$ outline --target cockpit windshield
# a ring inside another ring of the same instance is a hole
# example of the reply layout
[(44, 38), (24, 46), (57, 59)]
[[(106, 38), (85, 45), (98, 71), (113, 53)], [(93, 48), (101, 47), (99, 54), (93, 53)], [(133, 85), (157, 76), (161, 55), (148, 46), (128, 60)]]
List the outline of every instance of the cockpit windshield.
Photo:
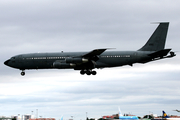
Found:
[(12, 60), (15, 60), (15, 57), (11, 57)]

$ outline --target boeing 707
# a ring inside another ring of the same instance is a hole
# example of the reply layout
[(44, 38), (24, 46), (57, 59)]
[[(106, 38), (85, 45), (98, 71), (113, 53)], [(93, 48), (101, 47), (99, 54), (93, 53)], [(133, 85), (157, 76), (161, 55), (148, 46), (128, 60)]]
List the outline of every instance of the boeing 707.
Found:
[(170, 50), (172, 49), (164, 49), (169, 25), (169, 22), (161, 22), (156, 29), (147, 42), (143, 47), (136, 51), (107, 51), (108, 49), (107, 48), (103, 49), (95, 49), (89, 52), (68, 52), (46, 53), (38, 53), (22, 54), (14, 56), (4, 62), (4, 64), (10, 67), (22, 70), (21, 75), (24, 76), (25, 74), (25, 70), (36, 69), (69, 69), (80, 70), (80, 74), (83, 75), (85, 74), (90, 75), (96, 75), (96, 71), (93, 70), (96, 68), (104, 68), (117, 67), (121, 66), (128, 65), (132, 66), (135, 63), (145, 63), (162, 59), (174, 57), (175, 53)]

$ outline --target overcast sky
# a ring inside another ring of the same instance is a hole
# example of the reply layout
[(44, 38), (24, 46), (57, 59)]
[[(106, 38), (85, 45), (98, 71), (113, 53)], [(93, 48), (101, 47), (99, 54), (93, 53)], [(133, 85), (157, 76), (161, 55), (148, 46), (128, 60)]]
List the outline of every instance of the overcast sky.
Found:
[[(118, 106), (123, 113), (131, 113), (140, 116), (151, 113), (162, 115), (162, 110), (164, 110), (169, 114), (178, 115), (178, 113), (171, 110), (180, 109), (180, 59), (179, 55), (180, 35), (180, 1), (176, 0), (84, 0), (1, 0), (0, 3), (0, 63), (0, 116), (3, 115), (7, 116), (21, 114), (21, 115), (35, 113), (38, 108), (38, 116), (47, 117), (52, 117), (59, 119), (63, 115), (65, 120), (69, 119), (72, 115), (75, 120), (84, 120), (86, 116), (86, 111), (89, 118), (99, 118), (103, 115), (110, 115), (118, 113)], [(26, 75), (22, 77), (19, 70), (8, 67), (4, 65), (4, 61), (15, 55), (23, 53), (73, 51), (90, 51), (99, 48), (115, 48), (120, 51), (127, 50), (136, 50), (143, 46), (159, 24), (150, 24), (153, 22), (162, 22), (170, 22), (166, 45), (166, 48), (171, 48), (176, 51), (177, 56), (173, 58), (144, 64), (136, 64), (132, 67), (126, 66), (115, 68), (109, 68), (101, 70), (96, 70), (98, 75), (94, 76), (80, 75), (79, 71), (69, 70), (26, 70)]]

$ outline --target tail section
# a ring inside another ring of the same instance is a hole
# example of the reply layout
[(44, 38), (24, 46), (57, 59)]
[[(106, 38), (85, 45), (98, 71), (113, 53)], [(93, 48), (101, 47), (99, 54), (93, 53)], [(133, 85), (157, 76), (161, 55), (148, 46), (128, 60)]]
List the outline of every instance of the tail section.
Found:
[(119, 120), (121, 116), (123, 116), (120, 109), (119, 107)]
[(60, 120), (63, 120), (63, 115), (62, 115)]
[(163, 118), (171, 118), (163, 111), (162, 110), (163, 114)]
[(160, 23), (159, 25), (149, 39), (145, 45), (140, 49), (138, 50), (141, 51), (156, 51), (163, 50), (165, 46), (166, 39), (167, 33), (168, 32), (169, 22), (162, 22), (164, 23)]

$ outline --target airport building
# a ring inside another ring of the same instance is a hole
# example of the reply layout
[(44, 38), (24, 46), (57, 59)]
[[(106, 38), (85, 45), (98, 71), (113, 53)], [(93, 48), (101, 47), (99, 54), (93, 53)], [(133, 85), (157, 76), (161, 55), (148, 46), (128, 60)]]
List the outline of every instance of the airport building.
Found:
[(28, 120), (34, 118), (34, 115), (27, 114), (20, 116), (20, 114), (16, 115), (12, 115), (11, 118), (16, 118), (16, 120)]
[(35, 118), (33, 119), (28, 119), (31, 120), (57, 120), (54, 118)]
[[(12, 115), (11, 117), (1, 116), (0, 115), (0, 120), (51, 120), (55, 120), (55, 118), (35, 118), (34, 115), (30, 115), (28, 114), (20, 116), (20, 114), (16, 115)], [(4, 118), (5, 119), (3, 119), (3, 118)]]
[(119, 115), (117, 114), (112, 114), (114, 115), (110, 115), (102, 116), (103, 119), (112, 119), (119, 118)]
[[(103, 119), (119, 119), (119, 114), (112, 114), (114, 115), (110, 115), (102, 116)], [(124, 114), (124, 116), (135, 116), (137, 115), (128, 114)]]

